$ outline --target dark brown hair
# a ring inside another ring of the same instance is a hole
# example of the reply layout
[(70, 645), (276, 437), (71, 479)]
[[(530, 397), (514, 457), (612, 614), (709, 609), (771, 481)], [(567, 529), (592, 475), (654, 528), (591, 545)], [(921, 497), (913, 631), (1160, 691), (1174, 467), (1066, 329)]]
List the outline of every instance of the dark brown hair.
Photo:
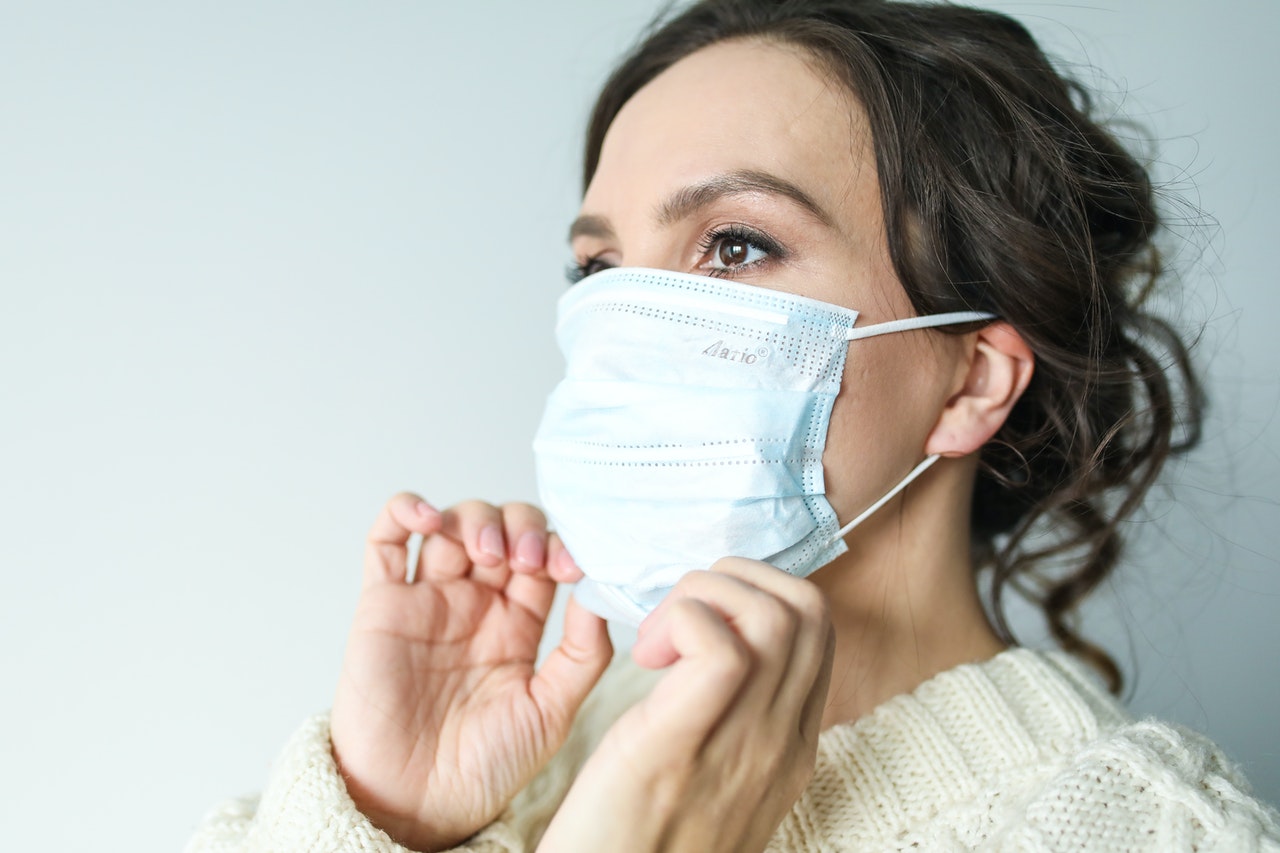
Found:
[(1057, 72), (1024, 26), (1001, 14), (953, 5), (862, 0), (703, 0), (656, 26), (608, 79), (595, 105), (586, 138), (584, 188), (595, 173), (605, 134), (624, 103), (663, 70), (702, 47), (728, 39), (759, 38), (801, 47), (861, 99), (871, 124), (889, 247), (897, 275), (919, 314), (975, 309), (993, 312), (1016, 328), (1036, 355), (1035, 376), (998, 435), (983, 449), (971, 515), (976, 567), (991, 569), (991, 615), (1004, 641), (1015, 642), (1002, 606), (1008, 585), (1039, 606), (1057, 643), (1096, 666), (1116, 693), (1123, 682), (1115, 660), (1076, 630), (1076, 607), (1113, 570), (1121, 554), (1121, 523), (1133, 514), (1170, 454), (1190, 448), (1199, 438), (1202, 395), (1185, 346), (1170, 324), (1142, 308), (1162, 272), (1154, 238), (1160, 224), (1148, 172), (1095, 117), (1086, 89)]

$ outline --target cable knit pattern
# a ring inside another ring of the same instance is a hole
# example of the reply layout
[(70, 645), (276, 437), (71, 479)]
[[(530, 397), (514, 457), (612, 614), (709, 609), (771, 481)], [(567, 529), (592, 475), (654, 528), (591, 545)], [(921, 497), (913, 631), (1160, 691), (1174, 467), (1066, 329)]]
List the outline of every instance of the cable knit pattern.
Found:
[[(912, 850), (917, 851), (1215, 851), (1280, 853), (1280, 819), (1274, 810), (1249, 796), (1247, 783), (1214, 745), (1198, 734), (1156, 721), (1134, 721), (1071, 657), (1014, 648), (983, 663), (960, 666), (926, 681), (911, 694), (893, 698), (856, 723), (833, 727), (822, 734), (814, 777), (769, 844), (768, 851)], [(326, 716), (309, 719), (286, 746), (260, 799), (236, 799), (210, 812), (187, 848), (190, 853), (282, 851), (405, 851), (355, 810), (332, 759)], [(654, 677), (623, 660), (614, 665), (590, 697), (566, 746), (499, 819), (455, 850), (482, 853), (532, 850), (579, 768), (612, 721), (647, 689)]]

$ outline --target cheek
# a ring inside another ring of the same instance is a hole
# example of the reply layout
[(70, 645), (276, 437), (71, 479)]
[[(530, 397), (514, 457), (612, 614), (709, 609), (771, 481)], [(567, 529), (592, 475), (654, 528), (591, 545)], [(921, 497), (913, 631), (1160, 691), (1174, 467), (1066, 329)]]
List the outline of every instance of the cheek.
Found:
[(892, 335), (851, 344), (840, 393), (834, 402), (823, 459), (827, 498), (843, 524), (891, 488), (913, 467), (922, 460), (926, 437), (938, 418), (945, 393), (939, 391), (937, 364), (918, 348)]

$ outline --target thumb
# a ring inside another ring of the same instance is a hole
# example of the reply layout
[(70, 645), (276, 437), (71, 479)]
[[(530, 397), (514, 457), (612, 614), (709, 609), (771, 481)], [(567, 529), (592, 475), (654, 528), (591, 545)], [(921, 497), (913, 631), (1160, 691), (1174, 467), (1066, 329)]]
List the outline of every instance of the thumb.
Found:
[(529, 690), (544, 719), (557, 720), (561, 736), (566, 733), (581, 704), (604, 671), (612, 657), (613, 649), (604, 620), (579, 605), (575, 598), (569, 597), (561, 642), (550, 654), (530, 681)]

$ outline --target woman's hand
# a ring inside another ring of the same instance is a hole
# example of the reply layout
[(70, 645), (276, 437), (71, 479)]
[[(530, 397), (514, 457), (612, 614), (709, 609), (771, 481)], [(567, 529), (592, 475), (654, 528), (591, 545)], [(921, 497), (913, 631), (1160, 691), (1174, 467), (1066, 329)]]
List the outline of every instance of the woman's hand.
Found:
[(706, 572), (687, 574), (643, 625), (632, 655), (647, 668), (670, 668), (650, 694), (616, 721), (582, 771), (548, 829), (539, 849), (547, 851), (761, 851), (811, 778), (831, 670), (834, 638), (824, 598), (816, 586), (754, 560), (726, 557)]
[[(469, 501), (441, 514), (413, 494), (401, 494), (390, 500), (369, 533), (361, 592), (331, 716), (333, 752), (354, 802), (376, 824), (404, 845), (426, 851), (451, 847), (491, 821), (561, 745), (580, 704), (606, 667), (612, 653), (604, 622), (570, 601), (561, 644), (535, 673), (535, 657), (557, 582), (582, 577), (538, 510), (525, 504), (491, 505)], [(424, 536), (414, 578), (407, 578), (407, 544), (413, 532)]]

